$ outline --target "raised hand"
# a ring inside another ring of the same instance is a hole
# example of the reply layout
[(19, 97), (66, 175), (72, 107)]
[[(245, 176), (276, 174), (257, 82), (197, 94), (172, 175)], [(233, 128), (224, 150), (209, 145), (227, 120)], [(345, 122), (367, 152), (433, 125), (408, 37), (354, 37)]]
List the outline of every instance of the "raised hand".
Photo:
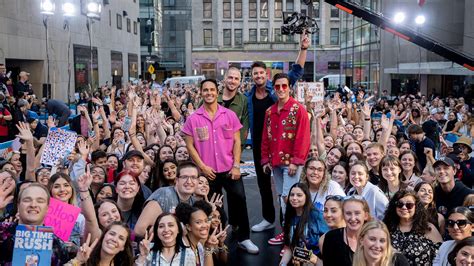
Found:
[(93, 241), (95, 242), (90, 243), (91, 239), (91, 234), (89, 233), (86, 241), (80, 248), (76, 256), (76, 260), (81, 264), (85, 264), (89, 258), (92, 251), (97, 244), (99, 240), (99, 238), (97, 238)]
[(365, 117), (366, 118), (370, 118), (372, 107), (368, 104), (364, 104), (364, 105), (361, 110)]
[(219, 242), (218, 236), (219, 237), (220, 237), (222, 233), (221, 231), (218, 235), (217, 232), (217, 228), (214, 228), (213, 232), (209, 236), (206, 242), (205, 241), (205, 246), (208, 248), (214, 248), (218, 246)]
[(78, 187), (80, 191), (88, 191), (92, 182), (93, 179), (91, 174), (90, 173), (90, 167), (88, 164), (86, 167), (86, 172), (77, 179), (77, 181)]
[(56, 122), (53, 117), (54, 116), (48, 116), (47, 124), (48, 128), (56, 127)]
[(222, 223), (220, 223), (219, 226), (219, 232), (216, 236), (219, 242), (219, 246), (224, 245), (225, 239), (226, 241), (227, 234), (227, 230), (229, 227), (229, 225), (227, 225), (223, 230), (222, 227)]
[(306, 30), (303, 30), (302, 35), (301, 33), (300, 48), (304, 50), (308, 49), (311, 43), (311, 41), (307, 34), (306, 35)]
[(2, 181), (2, 183), (0, 187), (0, 209), (4, 209), (7, 205), (13, 201), (14, 195), (11, 193), (13, 192), (15, 188), (15, 184), (12, 179), (12, 181), (10, 182), (6, 179)]
[(90, 148), (87, 142), (83, 140), (80, 140), (78, 143), (78, 149), (81, 155), (84, 156), (88, 156), (90, 149)]
[(148, 229), (145, 233), (144, 239), (140, 242), (139, 247), (140, 255), (142, 258), (146, 258), (150, 252), (151, 248), (151, 242), (153, 241), (154, 233), (152, 232), (148, 233)]
[(30, 128), (28, 124), (23, 122), (18, 122), (18, 123), (16, 126), (19, 131), (19, 134), (16, 136), (19, 137), (21, 139), (25, 141), (31, 141), (33, 140), (33, 136), (30, 130)]

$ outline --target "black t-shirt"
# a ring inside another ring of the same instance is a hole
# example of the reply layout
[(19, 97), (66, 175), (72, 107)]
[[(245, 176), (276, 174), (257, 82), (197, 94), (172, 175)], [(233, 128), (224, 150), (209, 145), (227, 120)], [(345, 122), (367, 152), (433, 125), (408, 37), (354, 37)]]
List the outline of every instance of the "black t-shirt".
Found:
[(253, 126), (252, 139), (254, 143), (261, 143), (263, 129), (264, 127), (265, 113), (268, 108), (274, 104), (274, 102), (270, 95), (269, 94), (263, 99), (257, 99), (255, 95), (254, 95), (252, 99), (253, 107)]
[(352, 266), (352, 262), (354, 253), (348, 245), (344, 241), (344, 228), (340, 228), (329, 231), (325, 234), (324, 241), (322, 249), (322, 258), (325, 265), (350, 266)]
[(433, 152), (434, 155), (435, 153), (435, 145), (433, 141), (430, 138), (426, 137), (420, 142), (415, 143), (415, 153), (417, 156), (420, 168), (420, 169), (424, 169), (427, 163), (427, 160), (426, 155), (424, 152), (424, 148), (431, 148)]
[(455, 185), (453, 189), (449, 192), (444, 192), (439, 184), (435, 189), (435, 193), (436, 205), (438, 212), (445, 216), (454, 208), (463, 205), (464, 200), (467, 195), (474, 193), (474, 191), (465, 186), (461, 181), (455, 179)]
[(229, 108), (231, 104), (235, 98), (235, 95), (234, 97), (230, 98), (232, 99), (226, 100), (223, 99), (223, 105), (225, 108)]
[(438, 122), (437, 122), (433, 120), (428, 120), (422, 124), (422, 128), (425, 133), (425, 136), (432, 140), (435, 145), (435, 147), (438, 147), (439, 145), (439, 132), (442, 130), (440, 130)]

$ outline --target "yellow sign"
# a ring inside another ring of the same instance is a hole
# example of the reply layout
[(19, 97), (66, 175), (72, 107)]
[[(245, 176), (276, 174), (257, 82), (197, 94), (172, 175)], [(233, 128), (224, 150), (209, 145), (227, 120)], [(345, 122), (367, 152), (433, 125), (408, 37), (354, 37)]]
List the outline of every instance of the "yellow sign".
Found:
[(148, 71), (151, 75), (152, 74), (155, 72), (155, 67), (154, 69), (153, 65), (151, 65), (148, 67)]

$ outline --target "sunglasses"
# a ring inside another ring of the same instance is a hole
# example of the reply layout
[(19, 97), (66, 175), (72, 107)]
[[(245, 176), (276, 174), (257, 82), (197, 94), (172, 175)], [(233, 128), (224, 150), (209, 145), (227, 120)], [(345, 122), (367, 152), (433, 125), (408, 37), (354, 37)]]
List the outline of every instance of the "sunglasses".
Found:
[(403, 202), (399, 201), (397, 201), (396, 203), (395, 201), (395, 206), (400, 209), (404, 207), (404, 206), (409, 210), (413, 209), (415, 205), (415, 203), (408, 202), (408, 203)]
[(287, 90), (289, 86), (287, 85), (289, 84), (276, 84), (275, 86), (274, 84), (274, 89), (277, 90)]
[(362, 196), (358, 195), (345, 196), (335, 195), (330, 195), (326, 196), (326, 202), (327, 200), (344, 201), (353, 199), (360, 200), (365, 200)]
[(447, 222), (447, 226), (451, 228), (453, 228), (455, 224), (459, 227), (457, 228), (464, 228), (467, 224), (471, 224), (468, 220), (464, 219), (460, 219), (462, 220), (448, 220)]

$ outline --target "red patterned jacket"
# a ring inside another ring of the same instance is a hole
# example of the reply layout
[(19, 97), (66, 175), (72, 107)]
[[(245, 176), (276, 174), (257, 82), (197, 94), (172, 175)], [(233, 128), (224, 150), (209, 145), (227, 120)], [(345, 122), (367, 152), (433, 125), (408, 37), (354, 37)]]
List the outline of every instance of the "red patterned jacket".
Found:
[(288, 101), (278, 113), (278, 102), (267, 109), (265, 116), (265, 126), (262, 135), (262, 142), (261, 147), (262, 153), (262, 157), (261, 161), (262, 165), (269, 163), (273, 166), (287, 166), (290, 164), (303, 165), (307, 158), (310, 146), (310, 121), (305, 107), (301, 104), (297, 102), (294, 98), (290, 97)]

